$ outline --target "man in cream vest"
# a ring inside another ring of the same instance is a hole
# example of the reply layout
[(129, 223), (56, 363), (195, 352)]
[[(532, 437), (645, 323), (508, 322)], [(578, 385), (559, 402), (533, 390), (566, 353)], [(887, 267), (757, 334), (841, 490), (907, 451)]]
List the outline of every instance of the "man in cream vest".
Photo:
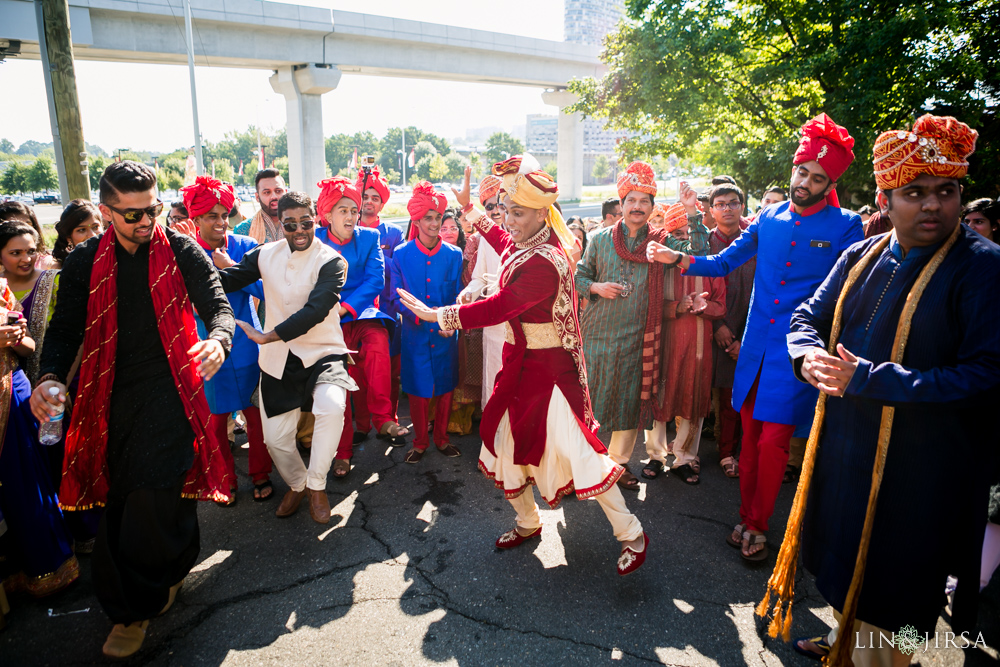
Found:
[[(308, 494), (310, 514), (318, 523), (329, 523), (330, 505), (324, 488), (343, 428), (348, 391), (358, 390), (348, 373), (349, 353), (341, 328), (338, 304), (347, 273), (347, 263), (339, 254), (314, 237), (315, 211), (312, 200), (302, 192), (287, 192), (278, 202), (278, 217), (284, 231), (284, 240), (261, 245), (245, 255), (240, 263), (220, 271), (223, 287), (228, 292), (238, 290), (262, 278), (270, 332), (260, 333), (246, 322), (238, 322), (250, 338), (260, 345), (261, 397), (265, 440), (276, 467), (289, 488), (275, 514), (284, 518), (296, 512), (303, 498)], [(315, 427), (308, 470), (296, 449), (295, 435), (301, 411), (311, 411), (315, 416)]]

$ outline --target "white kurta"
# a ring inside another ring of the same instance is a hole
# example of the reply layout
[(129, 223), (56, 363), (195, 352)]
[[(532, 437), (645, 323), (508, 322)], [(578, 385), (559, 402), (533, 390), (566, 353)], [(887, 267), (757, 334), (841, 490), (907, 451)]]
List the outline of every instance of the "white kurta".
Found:
[[(498, 290), (498, 276), (501, 263), (500, 257), (488, 242), (481, 241), (478, 248), (476, 261), (470, 282), (461, 294), (473, 294), (476, 298), (492, 296)], [(484, 409), (492, 393), (496, 378), (502, 364), (502, 352), (505, 339), (505, 328), (503, 324), (483, 328), (483, 379), (481, 404)]]

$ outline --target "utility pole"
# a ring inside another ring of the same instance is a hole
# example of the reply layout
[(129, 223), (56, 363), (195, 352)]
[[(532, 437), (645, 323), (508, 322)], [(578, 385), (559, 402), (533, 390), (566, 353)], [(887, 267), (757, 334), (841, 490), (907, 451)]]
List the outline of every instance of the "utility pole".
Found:
[(197, 104), (196, 82), (195, 77), (192, 20), (191, 15), (190, 0), (184, 0), (187, 50), (191, 92), (192, 109), (195, 140), (196, 174), (204, 175), (204, 167)]
[(36, 18), (53, 138), (53, 143), (59, 177), (62, 200), (64, 204), (75, 198), (91, 199), (86, 156), (76, 85), (67, 0), (35, 0)]

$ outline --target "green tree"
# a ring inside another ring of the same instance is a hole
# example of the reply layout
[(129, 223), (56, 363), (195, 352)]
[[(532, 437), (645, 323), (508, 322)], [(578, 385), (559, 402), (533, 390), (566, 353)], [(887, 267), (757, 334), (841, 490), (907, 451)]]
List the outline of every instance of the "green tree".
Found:
[(516, 155), (523, 154), (524, 150), (524, 145), (520, 140), (505, 132), (497, 132), (489, 136), (484, 154), (489, 164), (493, 164), (499, 162)]
[(0, 177), (0, 189), (6, 194), (13, 194), (22, 193), (28, 191), (28, 167), (21, 162), (12, 161)]
[[(88, 173), (89, 181), (91, 190), (98, 190), (100, 179), (104, 172), (110, 161), (101, 156), (89, 157)], [(161, 167), (161, 173), (163, 171)]]
[(288, 182), (289, 178), (289, 174), (288, 157), (280, 157), (274, 159), (273, 164), (274, 168), (278, 169), (286, 183)]
[(642, 133), (619, 144), (623, 159), (633, 159), (676, 153), (680, 158), (702, 157), (717, 171), (731, 174), (751, 192), (774, 182), (787, 183), (800, 125), (823, 110), (854, 135), (856, 160), (837, 186), (843, 202), (870, 201), (874, 186), (869, 163), (874, 140), (880, 131), (909, 127), (916, 116), (930, 109), (944, 110), (981, 129), (987, 119), (996, 130), (998, 95), (989, 93), (989, 81), (997, 82), (998, 41), (993, 20), (1000, 19), (996, 0), (819, 0), (776, 4), (767, 0), (628, 0), (626, 18), (607, 39), (602, 59), (610, 66), (604, 78), (574, 81), (569, 88), (581, 97), (574, 109), (607, 120), (610, 127)]
[(163, 172), (161, 169), (161, 173), (166, 173), (165, 181), (167, 190), (179, 190), (184, 184), (182, 175), (172, 172)]
[(592, 177), (600, 184), (604, 184), (611, 172), (611, 167), (609, 161), (605, 155), (599, 155), (595, 158), (592, 170)]
[(45, 148), (53, 146), (51, 142), (47, 143), (43, 143), (33, 140), (28, 140), (19, 147), (16, 152), (18, 155), (27, 156), (38, 156)]
[(465, 167), (470, 165), (470, 161), (457, 152), (451, 152), (444, 156), (444, 161), (447, 168), (445, 179), (452, 182), (457, 182), (464, 178)]
[(35, 161), (29, 168), (27, 177), (29, 189), (33, 191), (39, 191), (55, 189), (59, 187), (58, 177), (54, 167), (52, 161), (45, 157), (39, 157)]
[(447, 178), (449, 171), (448, 165), (444, 157), (438, 153), (430, 156), (429, 180), (433, 182), (441, 182)]
[[(216, 178), (227, 183), (233, 183), (235, 176), (235, 171), (229, 160), (223, 159), (216, 159), (214, 165)], [(209, 165), (208, 170), (211, 174), (211, 165)]]
[(415, 160), (419, 162), (421, 160), (426, 156), (430, 155), (432, 156), (438, 154), (439, 152), (435, 146), (429, 141), (422, 140), (413, 147), (415, 154)]
[(427, 154), (418, 161), (417, 161), (412, 171), (413, 174), (419, 177), (419, 180), (431, 180), (431, 169), (432, 159), (437, 154)]
[(557, 174), (558, 172), (558, 166), (556, 161), (552, 160), (543, 167), (543, 171), (549, 174), (553, 179), (558, 180)]
[(11, 154), (15, 154), (15, 147), (13, 143), (9, 140), (3, 137), (0, 141), (0, 153)]

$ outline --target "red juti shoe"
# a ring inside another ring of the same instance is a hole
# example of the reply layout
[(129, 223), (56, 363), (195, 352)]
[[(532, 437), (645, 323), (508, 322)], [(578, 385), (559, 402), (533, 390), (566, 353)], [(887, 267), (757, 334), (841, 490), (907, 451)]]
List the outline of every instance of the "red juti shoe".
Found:
[(497, 539), (495, 546), (499, 549), (508, 549), (516, 547), (526, 541), (540, 536), (542, 528), (540, 526), (528, 535), (523, 536), (515, 529), (506, 532)]
[(645, 561), (648, 550), (649, 539), (647, 534), (643, 533), (644, 546), (642, 551), (636, 551), (629, 547), (624, 547), (618, 560), (617, 565), (618, 574), (622, 576), (628, 575), (641, 567)]

